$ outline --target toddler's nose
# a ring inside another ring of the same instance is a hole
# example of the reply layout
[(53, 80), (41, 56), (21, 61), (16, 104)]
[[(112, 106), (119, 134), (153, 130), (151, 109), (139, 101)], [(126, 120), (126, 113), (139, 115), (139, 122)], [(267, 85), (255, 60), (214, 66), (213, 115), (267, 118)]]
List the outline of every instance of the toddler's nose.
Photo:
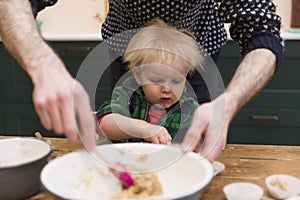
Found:
[(168, 93), (172, 92), (171, 86), (170, 88), (168, 85), (162, 85), (162, 92), (164, 93)]

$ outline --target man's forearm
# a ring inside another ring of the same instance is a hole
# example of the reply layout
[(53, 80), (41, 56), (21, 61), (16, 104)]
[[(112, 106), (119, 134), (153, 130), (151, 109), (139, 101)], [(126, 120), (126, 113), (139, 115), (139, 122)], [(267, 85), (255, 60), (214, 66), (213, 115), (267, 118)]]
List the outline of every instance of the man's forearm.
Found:
[(266, 49), (257, 49), (248, 53), (244, 58), (237, 69), (231, 81), (225, 91), (226, 107), (227, 112), (229, 121), (231, 120), (238, 111), (258, 92), (263, 88), (274, 73), (275, 68), (276, 58), (274, 54), (270, 50)]
[(0, 0), (0, 35), (3, 42), (7, 49), (30, 75), (30, 69), (38, 66), (42, 59), (45, 59), (46, 53), (50, 51), (52, 54), (51, 50), (41, 37), (39, 32), (34, 18), (32, 12), (31, 6), (28, 0)]

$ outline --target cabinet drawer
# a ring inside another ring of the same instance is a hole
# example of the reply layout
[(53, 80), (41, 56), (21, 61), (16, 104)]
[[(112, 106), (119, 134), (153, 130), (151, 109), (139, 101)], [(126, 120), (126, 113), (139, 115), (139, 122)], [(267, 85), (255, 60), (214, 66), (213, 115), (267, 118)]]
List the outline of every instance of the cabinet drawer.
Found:
[[(247, 107), (243, 109), (236, 115), (236, 116), (232, 122), (232, 125), (239, 125), (257, 127), (270, 127), (275, 129), (279, 127), (292, 127), (296, 128), (296, 127), (300, 128), (300, 109), (290, 109), (280, 108), (276, 109), (272, 108), (268, 109), (267, 108), (263, 109), (251, 108)], [(300, 130), (299, 133), (300, 135)]]
[(282, 145), (296, 145), (296, 146), (300, 145), (300, 131), (299, 127), (283, 127), (261, 126), (249, 126), (231, 125), (229, 130), (227, 143), (249, 144), (259, 144)]
[(295, 90), (273, 90), (265, 89), (261, 91), (245, 106), (250, 107), (256, 107), (261, 109), (268, 108), (273, 108), (276, 110), (284, 107), (286, 109), (300, 109), (300, 89), (299, 91)]

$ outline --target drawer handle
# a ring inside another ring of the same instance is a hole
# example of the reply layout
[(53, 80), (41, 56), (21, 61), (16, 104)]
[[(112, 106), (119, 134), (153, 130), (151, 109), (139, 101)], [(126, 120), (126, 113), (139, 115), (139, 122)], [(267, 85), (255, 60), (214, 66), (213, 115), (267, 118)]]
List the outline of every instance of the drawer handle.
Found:
[(66, 47), (65, 50), (71, 52), (87, 52), (91, 51), (91, 47), (87, 46), (85, 47)]
[(253, 120), (267, 120), (278, 121), (280, 120), (280, 116), (272, 115), (252, 115), (251, 118)]

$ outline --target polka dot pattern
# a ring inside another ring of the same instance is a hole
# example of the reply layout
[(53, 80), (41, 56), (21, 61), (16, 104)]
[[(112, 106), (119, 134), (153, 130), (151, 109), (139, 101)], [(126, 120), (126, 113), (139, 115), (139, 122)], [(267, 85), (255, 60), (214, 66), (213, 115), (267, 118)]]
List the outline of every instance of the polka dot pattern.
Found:
[[(216, 53), (227, 40), (227, 36), (223, 22), (231, 23), (230, 32), (233, 39), (239, 43), (242, 51), (253, 36), (265, 32), (269, 32), (273, 34), (281, 41), (279, 32), (281, 21), (280, 17), (275, 14), (275, 7), (271, 0), (182, 0), (109, 0), (109, 12), (105, 22), (102, 27), (102, 35), (105, 40), (117, 34), (129, 30), (139, 28), (154, 18), (159, 18), (170, 24), (180, 28), (188, 29), (196, 35), (197, 41), (202, 48), (210, 55)], [(122, 38), (116, 36), (116, 39), (110, 39), (108, 43), (116, 51), (123, 51), (126, 47), (127, 42), (122, 43)]]
[(228, 1), (221, 1), (219, 12), (219, 16), (222, 21), (226, 23), (231, 23), (230, 32), (232, 39), (238, 42), (241, 48), (241, 52), (243, 52), (245, 47), (253, 36), (267, 32), (271, 33), (281, 41), (280, 32), (281, 18), (275, 14), (276, 8), (273, 3), (269, 0), (232, 0)]

